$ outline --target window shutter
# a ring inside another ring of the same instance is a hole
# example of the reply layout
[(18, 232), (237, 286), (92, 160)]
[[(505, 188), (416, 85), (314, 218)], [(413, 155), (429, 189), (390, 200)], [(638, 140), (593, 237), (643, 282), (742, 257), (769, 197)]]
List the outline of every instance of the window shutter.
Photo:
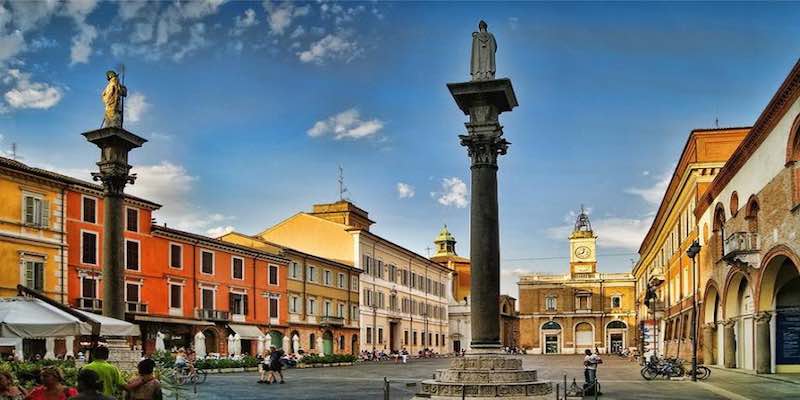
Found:
[(34, 224), (34, 215), (35, 213), (34, 198), (29, 196), (24, 196), (24, 209), (23, 222), (26, 224)]
[(34, 276), (35, 282), (35, 288), (38, 290), (44, 290), (43, 280), (44, 270), (44, 264), (42, 263), (33, 263), (35, 272)]
[(45, 200), (46, 201), (42, 201), (42, 209), (41, 220), (40, 225), (45, 228), (49, 228), (50, 212), (50, 202)]
[(244, 313), (244, 315), (248, 315), (249, 305), (248, 299), (248, 295), (243, 295)]
[(23, 263), (25, 264), (25, 286), (29, 288), (33, 288), (35, 283), (33, 267), (33, 263), (25, 261), (27, 262)]
[(235, 313), (234, 304), (234, 295), (233, 293), (229, 293), (229, 311), (232, 315), (233, 314)]

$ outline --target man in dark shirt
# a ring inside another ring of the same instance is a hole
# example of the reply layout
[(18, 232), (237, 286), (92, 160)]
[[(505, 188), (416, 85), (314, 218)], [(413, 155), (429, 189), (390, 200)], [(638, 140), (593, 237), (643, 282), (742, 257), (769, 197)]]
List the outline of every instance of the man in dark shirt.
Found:
[(272, 383), (277, 381), (277, 376), (281, 377), (280, 378), (280, 383), (283, 384), (285, 383), (284, 378), (282, 372), (282, 364), (281, 359), (284, 353), (283, 351), (278, 349), (274, 346), (270, 346), (269, 362), (270, 370), (270, 375), (269, 379), (267, 383)]

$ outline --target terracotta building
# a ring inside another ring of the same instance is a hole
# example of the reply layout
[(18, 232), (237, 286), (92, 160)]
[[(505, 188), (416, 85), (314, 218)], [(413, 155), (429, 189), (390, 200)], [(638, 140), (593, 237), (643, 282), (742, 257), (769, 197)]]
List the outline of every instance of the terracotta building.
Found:
[(520, 300), (519, 320), (520, 346), (535, 354), (570, 354), (581, 353), (586, 349), (597, 349), (601, 352), (616, 352), (624, 348), (632, 348), (635, 343), (634, 278), (629, 273), (597, 273), (596, 240), (588, 215), (581, 209), (572, 233), (569, 238), (570, 250), (570, 268), (567, 274), (541, 274), (537, 273), (522, 275), (518, 283)]

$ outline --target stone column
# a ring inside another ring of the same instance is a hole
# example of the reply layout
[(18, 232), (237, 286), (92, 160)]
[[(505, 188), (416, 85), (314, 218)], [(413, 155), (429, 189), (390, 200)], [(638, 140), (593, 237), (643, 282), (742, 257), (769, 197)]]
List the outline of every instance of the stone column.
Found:
[(141, 146), (146, 140), (131, 133), (119, 127), (106, 127), (100, 129), (84, 133), (87, 140), (97, 145), (101, 150), (101, 160), (97, 163), (100, 173), (91, 173), (95, 181), (101, 181), (104, 189), (104, 223), (103, 246), (103, 315), (123, 320), (125, 315), (124, 256), (124, 240), (123, 233), (125, 220), (124, 205), (124, 189), (127, 183), (133, 184), (136, 175), (129, 174), (131, 167), (128, 163), (128, 154), (130, 150)]
[(763, 374), (771, 373), (771, 357), (770, 334), (770, 320), (772, 316), (770, 312), (762, 312), (755, 315), (756, 333), (755, 353), (756, 357), (756, 373)]
[(703, 358), (703, 363), (709, 365), (714, 364), (713, 350), (715, 335), (716, 323), (707, 323), (703, 325), (702, 335), (703, 345), (703, 350), (702, 354)]
[(734, 333), (735, 321), (730, 319), (721, 322), (723, 329), (723, 339), (724, 355), (723, 359), (725, 368), (736, 368), (736, 351), (735, 346), (736, 346)]
[(502, 137), (503, 133), (498, 117), (500, 113), (509, 111), (517, 105), (510, 79), (492, 80), (447, 84), (460, 109), (470, 118), (466, 125), (468, 135), (460, 135), (461, 144), (467, 148), (471, 161), (470, 255), (471, 263), (471, 350), (480, 352), (497, 351), (501, 348), (499, 308), (500, 280), (499, 267), (500, 255), (497, 186), (498, 156), (506, 153), (509, 143)]

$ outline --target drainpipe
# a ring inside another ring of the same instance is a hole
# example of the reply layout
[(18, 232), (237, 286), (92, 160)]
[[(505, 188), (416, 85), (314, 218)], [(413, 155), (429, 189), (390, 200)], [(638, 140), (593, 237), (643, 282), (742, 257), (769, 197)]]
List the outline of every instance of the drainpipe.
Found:
[(66, 206), (65, 190), (62, 186), (61, 191), (61, 233), (60, 248), (61, 270), (61, 274), (60, 278), (61, 284), (60, 300), (63, 305), (65, 301), (65, 295), (66, 289), (64, 285), (65, 281), (65, 275), (68, 271), (68, 263), (66, 263), (64, 258), (66, 237), (66, 218), (65, 214)]
[[(257, 324), (257, 297), (258, 295), (256, 287), (256, 258), (257, 257), (253, 256), (253, 271), (252, 275), (253, 281), (253, 296), (252, 294), (253, 302), (253, 319)], [(269, 267), (267, 267), (267, 280), (269, 280)], [(267, 300), (267, 309), (269, 309), (269, 300)], [(268, 313), (267, 320), (271, 319), (270, 318)], [(248, 297), (248, 303), (249, 301), (249, 296)]]

